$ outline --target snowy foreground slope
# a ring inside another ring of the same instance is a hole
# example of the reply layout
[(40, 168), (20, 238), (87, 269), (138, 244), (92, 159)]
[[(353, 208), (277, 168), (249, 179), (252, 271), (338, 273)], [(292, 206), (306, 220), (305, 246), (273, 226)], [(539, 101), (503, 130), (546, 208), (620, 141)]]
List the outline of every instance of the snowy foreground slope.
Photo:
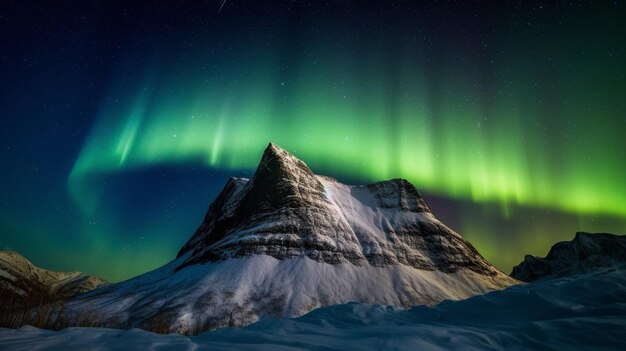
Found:
[(133, 279), (101, 288), (75, 298), (64, 305), (63, 318), (68, 326), (82, 326), (72, 322), (77, 316), (89, 314), (98, 326), (127, 329), (135, 327), (153, 331), (191, 334), (226, 326), (245, 326), (263, 317), (297, 317), (319, 307), (352, 302), (390, 305), (407, 308), (421, 304), (432, 305), (447, 299), (458, 300), (515, 285), (518, 281), (501, 272), (484, 259), (470, 243), (436, 219), (415, 187), (406, 180), (398, 179), (358, 186), (344, 185), (331, 178), (315, 175), (304, 162), (271, 143), (267, 148), (252, 179), (232, 178), (210, 206), (202, 223), (173, 261), (158, 269)]
[(421, 306), (408, 310), (400, 310), (389, 307), (358, 304), (348, 304), (321, 308), (295, 319), (270, 320), (266, 319), (244, 328), (225, 328), (191, 337), (176, 335), (160, 335), (136, 329), (124, 331), (111, 329), (70, 328), (56, 332), (27, 327), (16, 330), (0, 329), (0, 350), (92, 350), (96, 349), (119, 350), (282, 350), (312, 349), (335, 350), (525, 350), (625, 350), (626, 344), (626, 270), (621, 269), (550, 280), (543, 280), (521, 285), (460, 301), (446, 301), (434, 307)]

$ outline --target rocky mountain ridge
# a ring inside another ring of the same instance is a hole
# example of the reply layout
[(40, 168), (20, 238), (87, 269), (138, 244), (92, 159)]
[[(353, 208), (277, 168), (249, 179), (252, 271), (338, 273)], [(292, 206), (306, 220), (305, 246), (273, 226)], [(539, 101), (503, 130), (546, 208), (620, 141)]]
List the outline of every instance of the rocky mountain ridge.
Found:
[(511, 276), (522, 281), (531, 281), (541, 279), (562, 277), (588, 273), (602, 269), (617, 269), (626, 266), (626, 235), (618, 235), (607, 233), (597, 233), (577, 232), (573, 240), (560, 242), (553, 245), (546, 257), (542, 258), (528, 254), (521, 263), (513, 268)]

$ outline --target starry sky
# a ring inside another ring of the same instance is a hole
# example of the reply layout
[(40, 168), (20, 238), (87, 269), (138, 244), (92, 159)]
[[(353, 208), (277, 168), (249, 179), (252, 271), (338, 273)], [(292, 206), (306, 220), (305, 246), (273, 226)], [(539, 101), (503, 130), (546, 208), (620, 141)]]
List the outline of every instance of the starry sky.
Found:
[(626, 233), (626, 5), (622, 2), (546, 2), (280, 1), (5, 1), (0, 2), (0, 249), (18, 251), (39, 266), (56, 270), (79, 270), (118, 282), (169, 262), (199, 224), (209, 204), (230, 176), (251, 176), (267, 143), (272, 141), (304, 160), (314, 171), (353, 184), (403, 177), (417, 185), (438, 218), (472, 242), (486, 258), (507, 273), (527, 254), (545, 255), (553, 242), (572, 239), (577, 230)]

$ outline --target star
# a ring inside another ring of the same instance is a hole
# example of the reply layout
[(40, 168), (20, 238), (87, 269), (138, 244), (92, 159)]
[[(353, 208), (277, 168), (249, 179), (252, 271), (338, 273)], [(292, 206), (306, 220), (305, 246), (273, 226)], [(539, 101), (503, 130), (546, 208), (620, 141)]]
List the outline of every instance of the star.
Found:
[(218, 11), (218, 15), (220, 13), (224, 6), (227, 0), (222, 0), (220, 7)]

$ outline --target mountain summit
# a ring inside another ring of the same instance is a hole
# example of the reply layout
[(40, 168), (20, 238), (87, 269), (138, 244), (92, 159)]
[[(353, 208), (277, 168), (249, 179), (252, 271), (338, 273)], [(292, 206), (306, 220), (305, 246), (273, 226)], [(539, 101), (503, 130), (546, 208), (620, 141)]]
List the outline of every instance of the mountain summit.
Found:
[(406, 180), (397, 179), (359, 186), (344, 185), (331, 178), (315, 175), (304, 162), (274, 144), (269, 144), (252, 179), (231, 178), (210, 206), (202, 223), (172, 262), (156, 270), (124, 282), (102, 288), (75, 299), (69, 309), (92, 308), (105, 319), (108, 326), (121, 325), (168, 332), (192, 333), (229, 325), (247, 325), (266, 315), (278, 317), (298, 316), (318, 307), (353, 302), (409, 307), (420, 304), (434, 304), (446, 299), (461, 299), (518, 283), (488, 263), (471, 244), (436, 219), (415, 187)]
[(349, 237), (341, 234), (351, 231), (344, 221), (337, 220), (331, 202), (326, 198), (324, 185), (303, 162), (270, 142), (252, 179), (232, 178), (210, 207), (207, 215), (201, 226), (179, 252), (178, 258), (191, 250), (193, 252), (183, 265), (258, 254), (266, 254), (279, 259), (305, 255), (318, 261), (339, 263), (358, 260), (353, 251), (358, 247), (355, 236)]

